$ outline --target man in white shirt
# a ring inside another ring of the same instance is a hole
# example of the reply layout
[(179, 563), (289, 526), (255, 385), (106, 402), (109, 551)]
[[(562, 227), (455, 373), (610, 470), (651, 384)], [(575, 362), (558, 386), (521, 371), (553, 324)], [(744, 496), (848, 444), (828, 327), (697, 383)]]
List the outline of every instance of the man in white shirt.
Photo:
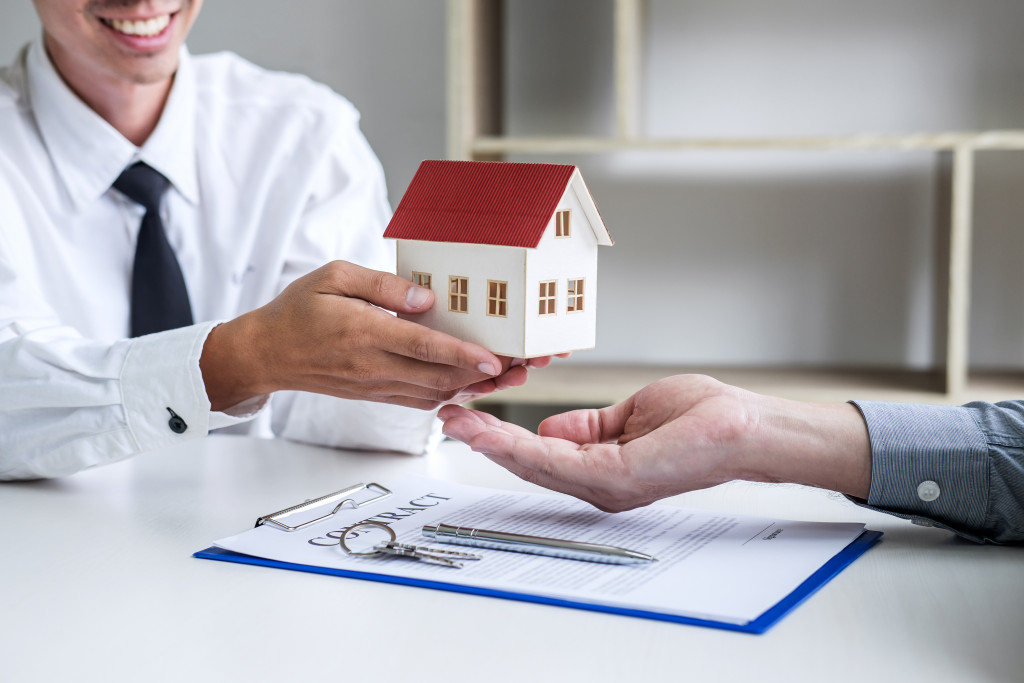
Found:
[[(386, 311), (418, 312), (434, 304), (434, 294), (386, 272), (394, 268), (392, 248), (380, 237), (390, 215), (381, 167), (358, 128), (358, 114), (345, 99), (303, 77), (266, 72), (231, 54), (192, 58), (183, 45), (203, 2), (198, 0), (34, 0), (44, 33), (0, 73), (0, 479), (59, 476), (225, 428), (338, 446), (422, 452), (437, 434), (433, 409), (447, 400), (525, 382), (525, 367), (513, 367), (482, 348), (399, 319)], [(193, 324), (131, 339), (128, 325), (137, 234), (149, 211), (112, 186), (125, 169), (141, 161), (166, 179), (158, 216), (185, 280)]]

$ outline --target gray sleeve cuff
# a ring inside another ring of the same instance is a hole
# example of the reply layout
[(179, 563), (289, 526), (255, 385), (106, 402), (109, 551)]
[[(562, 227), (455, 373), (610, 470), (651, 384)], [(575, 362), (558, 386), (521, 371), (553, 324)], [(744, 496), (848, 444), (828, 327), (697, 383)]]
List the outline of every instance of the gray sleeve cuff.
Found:
[(920, 524), (943, 527), (976, 541), (982, 541), (989, 507), (989, 450), (986, 436), (968, 407), (856, 401), (851, 401), (861, 412), (867, 424), (872, 452), (871, 486), (867, 506), (902, 516)]

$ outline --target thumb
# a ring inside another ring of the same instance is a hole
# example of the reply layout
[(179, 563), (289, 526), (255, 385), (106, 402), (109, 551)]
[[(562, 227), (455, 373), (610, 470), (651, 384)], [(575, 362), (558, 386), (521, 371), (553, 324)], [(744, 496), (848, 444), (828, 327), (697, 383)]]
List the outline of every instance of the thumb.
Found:
[(538, 433), (542, 436), (561, 438), (578, 444), (614, 442), (621, 436), (627, 419), (631, 413), (632, 398), (621, 403), (601, 409), (580, 409), (552, 416), (544, 420), (538, 427)]
[(366, 268), (344, 261), (334, 261), (321, 268), (321, 279), (319, 285), (320, 293), (331, 294), (360, 299), (390, 311), (410, 313), (422, 312), (432, 307), (435, 297), (431, 290), (420, 286), (391, 273)]

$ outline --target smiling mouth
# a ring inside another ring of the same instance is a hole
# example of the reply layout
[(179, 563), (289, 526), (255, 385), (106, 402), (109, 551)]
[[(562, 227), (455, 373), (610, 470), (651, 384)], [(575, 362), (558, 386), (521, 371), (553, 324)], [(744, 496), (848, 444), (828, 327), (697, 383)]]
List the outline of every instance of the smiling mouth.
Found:
[(172, 16), (171, 14), (165, 14), (145, 20), (127, 20), (100, 18), (103, 23), (114, 30), (125, 35), (144, 37), (152, 37), (158, 35), (167, 28), (170, 23)]

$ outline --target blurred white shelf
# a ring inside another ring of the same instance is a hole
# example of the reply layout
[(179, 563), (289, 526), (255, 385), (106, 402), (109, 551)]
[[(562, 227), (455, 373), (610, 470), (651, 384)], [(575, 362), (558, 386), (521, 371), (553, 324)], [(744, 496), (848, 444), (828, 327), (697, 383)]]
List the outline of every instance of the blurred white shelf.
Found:
[(619, 151), (650, 150), (682, 151), (689, 150), (817, 150), (954, 151), (960, 148), (969, 148), (973, 150), (1024, 150), (1024, 130), (925, 133), (898, 135), (855, 134), (841, 136), (757, 138), (671, 138), (546, 136), (528, 137), (477, 136), (468, 141), (470, 158), (498, 154), (606, 153)]
[(945, 391), (943, 373), (934, 371), (890, 370), (859, 368), (790, 368), (774, 367), (752, 368), (699, 367), (652, 365), (587, 365), (575, 363), (560, 363), (556, 360), (549, 368), (531, 370), (528, 384), (479, 399), (473, 403), (482, 406), (506, 404), (565, 406), (604, 406), (623, 400), (642, 387), (663, 377), (689, 373), (706, 374), (719, 380), (754, 392), (797, 400), (818, 401), (843, 401), (855, 399), (941, 404), (960, 404), (975, 400), (997, 401), (1024, 397), (1024, 371), (991, 371), (972, 373), (962, 389), (955, 393)]
[[(931, 371), (794, 370), (783, 368), (713, 372), (722, 379), (758, 391), (808, 399), (860, 397), (950, 403), (967, 398), (1008, 398), (1003, 389), (1024, 396), (1021, 372), (1008, 383), (972, 373), (968, 361), (968, 335), (975, 153), (990, 150), (1024, 150), (1024, 130), (948, 131), (895, 134), (856, 133), (832, 136), (748, 138), (648, 138), (638, 134), (642, 34), (645, 0), (614, 0), (613, 38), (611, 44), (614, 51), (615, 131), (610, 136), (506, 136), (502, 128), (503, 96), (503, 0), (448, 0), (448, 156), (454, 159), (499, 160), (510, 154), (596, 154), (635, 150), (683, 151), (688, 150), (883, 150), (931, 151), (940, 156), (946, 213), (938, 219), (936, 243), (947, 257), (936, 264), (936, 300), (942, 302), (933, 348), (942, 349)], [(636, 365), (591, 367), (568, 365), (537, 374), (527, 386), (484, 400), (490, 402), (557, 403), (605, 403), (623, 398), (642, 384), (682, 369)]]

